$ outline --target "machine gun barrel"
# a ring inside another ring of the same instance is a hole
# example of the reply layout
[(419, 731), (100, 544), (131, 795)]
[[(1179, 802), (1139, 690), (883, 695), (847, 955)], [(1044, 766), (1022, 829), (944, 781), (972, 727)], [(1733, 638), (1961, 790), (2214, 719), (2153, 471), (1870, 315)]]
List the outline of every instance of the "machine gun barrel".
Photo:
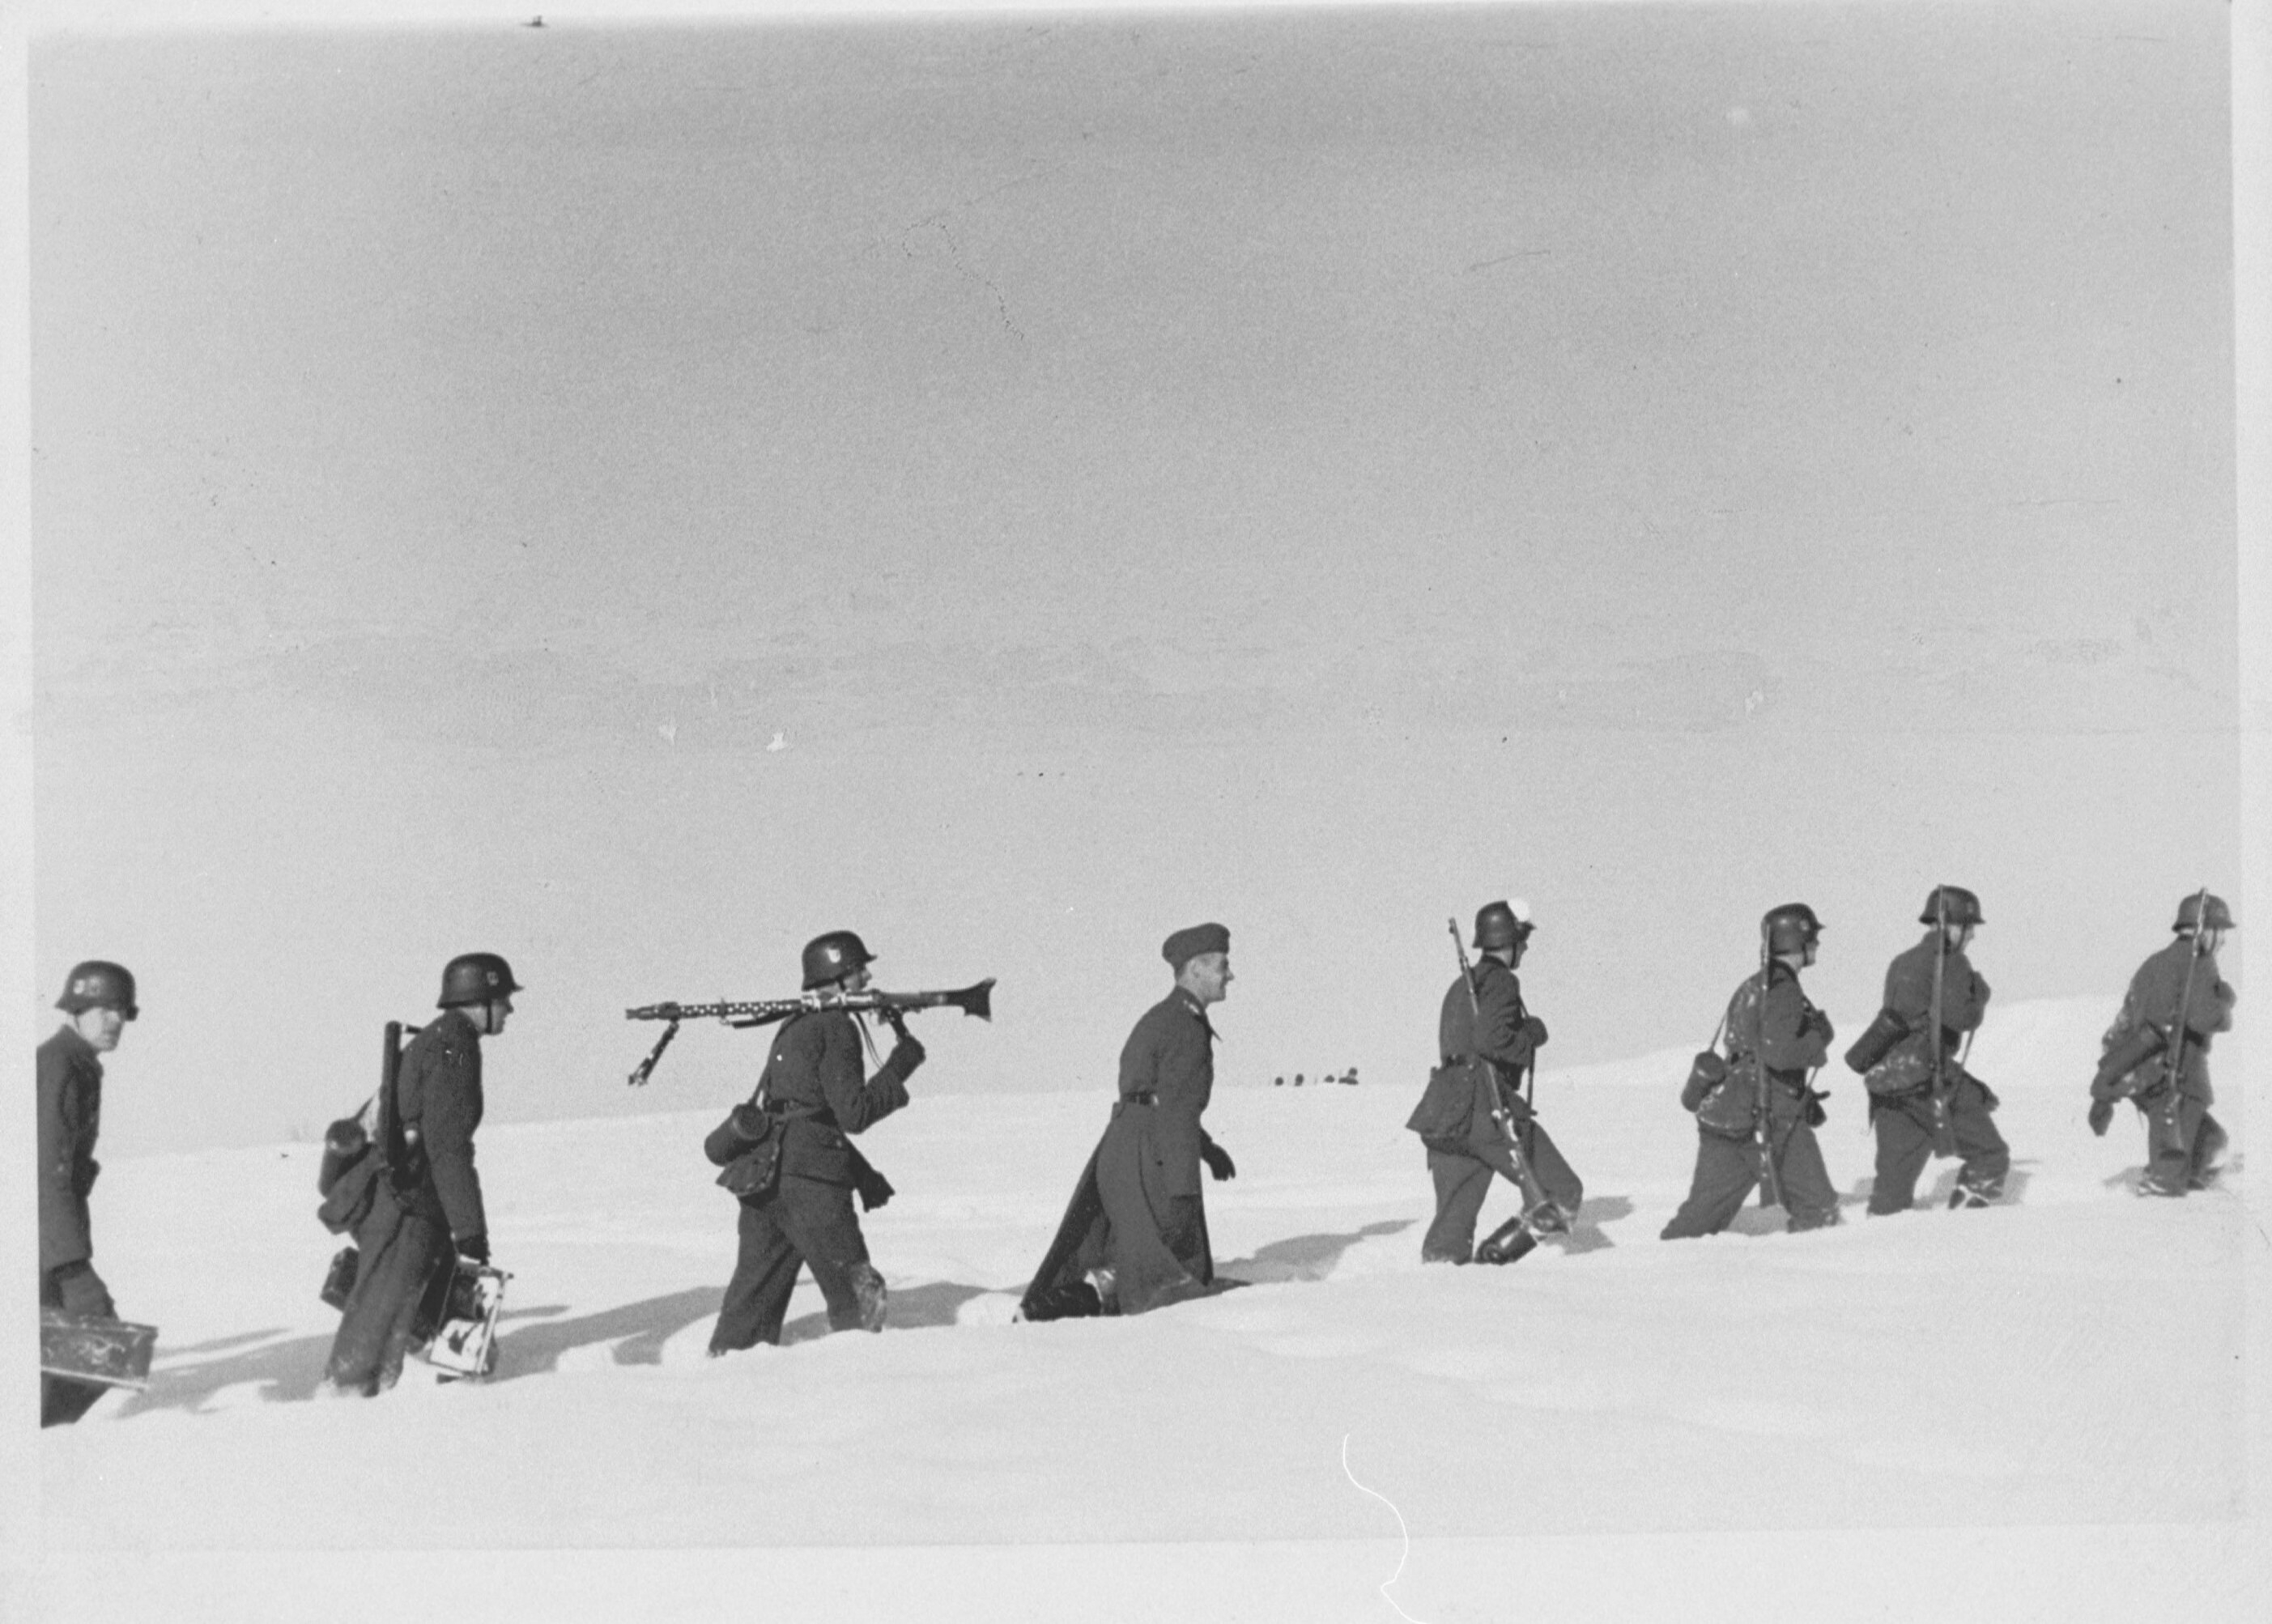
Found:
[(948, 1006), (960, 1009), (965, 1014), (990, 1021), (990, 994), (997, 980), (990, 977), (968, 987), (952, 990), (898, 993), (872, 988), (852, 993), (815, 991), (786, 999), (691, 1003), (669, 1002), (627, 1009), (626, 1019), (670, 1021), (717, 1018), (736, 1025), (763, 1025), (800, 1013), (834, 1009), (855, 1012), (895, 1010), (903, 1013)]
[(851, 993), (812, 991), (786, 999), (681, 1004), (673, 1001), (626, 1009), (626, 1019), (668, 1022), (668, 1026), (653, 1050), (627, 1079), (631, 1086), (644, 1085), (682, 1021), (716, 1018), (739, 1030), (775, 1023), (798, 1014), (832, 1009), (880, 1012), (891, 1018), (918, 1010), (951, 1006), (990, 1023), (990, 995), (997, 980), (990, 977), (966, 988), (900, 994), (872, 988)]

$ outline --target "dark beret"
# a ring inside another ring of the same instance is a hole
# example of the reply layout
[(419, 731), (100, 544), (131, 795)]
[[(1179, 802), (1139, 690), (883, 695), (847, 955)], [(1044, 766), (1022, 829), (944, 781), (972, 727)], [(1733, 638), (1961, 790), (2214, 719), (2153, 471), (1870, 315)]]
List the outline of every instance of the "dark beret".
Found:
[(1168, 937), (1162, 946), (1162, 956), (1177, 974), (1192, 957), (1210, 952), (1227, 952), (1230, 944), (1227, 927), (1210, 922), (1177, 930)]

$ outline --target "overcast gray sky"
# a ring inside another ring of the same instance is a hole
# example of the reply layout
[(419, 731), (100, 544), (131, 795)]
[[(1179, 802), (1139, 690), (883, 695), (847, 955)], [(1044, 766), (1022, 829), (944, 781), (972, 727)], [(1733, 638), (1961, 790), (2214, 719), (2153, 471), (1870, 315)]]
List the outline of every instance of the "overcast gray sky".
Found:
[(1769, 905), (1804, 897), (1829, 921), (1815, 995), (1857, 1025), (1935, 881), (1983, 892), (1978, 961), (2002, 998), (2117, 993), (2192, 886), (2240, 890), (2231, 135), (2223, 4), (1598, 7), (803, 22), (46, 34), (28, 56), (38, 978), (44, 1003), (73, 958), (119, 957), (142, 977), (146, 1012), (117, 1059), (105, 1137), (128, 1150), (314, 1132), (367, 1091), (377, 1024), (426, 1009), (443, 958), (471, 946), (505, 951), (532, 991), (493, 1062), (491, 1111), (508, 1118), (709, 1105), (748, 1091), (760, 1040), (690, 1033), (640, 1099), (621, 1080), (648, 1040), (627, 1003), (788, 993), (801, 942), (839, 924), (867, 934), (893, 987), (1002, 978), (995, 1026), (930, 1016), (930, 1088), (1108, 1087), (1120, 1038), (1167, 983), (1159, 939), (1198, 918), (1229, 924), (1238, 981), (1220, 1016), (1223, 1086), (1358, 1064), (1368, 1085), (1417, 1088), (1453, 961), (1444, 917), (1514, 892), (1542, 918), (1525, 981), (1562, 1063), (1705, 1041)]

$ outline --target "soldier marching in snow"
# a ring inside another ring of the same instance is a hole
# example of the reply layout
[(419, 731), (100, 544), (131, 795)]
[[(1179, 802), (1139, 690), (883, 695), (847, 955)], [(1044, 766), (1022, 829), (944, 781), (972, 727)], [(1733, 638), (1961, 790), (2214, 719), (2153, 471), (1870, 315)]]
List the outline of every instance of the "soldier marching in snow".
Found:
[[(76, 965), (56, 1006), (69, 1017), (36, 1051), (40, 1305), (80, 1317), (115, 1319), (116, 1311), (106, 1285), (93, 1267), (88, 1196), (101, 1169), (94, 1155), (99, 1131), (103, 1067), (98, 1056), (116, 1049), (124, 1024), (139, 1015), (134, 978), (123, 966), (103, 960)], [(41, 1426), (76, 1423), (101, 1396), (106, 1387), (42, 1374)]]
[(1474, 945), (1481, 957), (1448, 987), (1439, 1015), (1439, 1052), (1442, 1061), (1407, 1127), (1421, 1135), (1435, 1192), (1436, 1212), (1422, 1242), (1423, 1263), (1467, 1263), (1480, 1210), (1497, 1173), (1521, 1190), (1523, 1208), (1471, 1252), (1476, 1261), (1503, 1264), (1528, 1255), (1543, 1234), (1566, 1233), (1582, 1199), (1582, 1185), (1535, 1115), (1521, 1088), (1548, 1031), (1524, 1005), (1517, 971), (1535, 927), (1526, 906), (1500, 900), (1484, 905), (1475, 917)]
[[(737, 1258), (707, 1350), (713, 1357), (780, 1341), (787, 1306), (801, 1269), (809, 1268), (824, 1297), (831, 1330), (881, 1330), (886, 1316), (886, 1281), (871, 1263), (852, 1200), (856, 1190), (869, 1211), (888, 1200), (892, 1188), (848, 1140), (908, 1103), (905, 1082), (925, 1059), (925, 1048), (907, 1031), (901, 1014), (886, 1004), (880, 1011), (897, 1034), (893, 1052), (864, 1083), (861, 1057), (865, 1029), (850, 1010), (822, 1007), (789, 1015), (771, 1046), (757, 1094), (712, 1136), (711, 1158), (730, 1170), (757, 1151), (764, 1170), (741, 1184), (727, 1183), (740, 1199)], [(866, 990), (873, 957), (856, 933), (841, 929), (815, 937), (802, 951), (803, 987), (820, 999)]]
[(2148, 1123), (2148, 1164), (2136, 1188), (2141, 1196), (2179, 1196), (2213, 1181), (2228, 1135), (2208, 1112), (2213, 1099), (2206, 1056), (2214, 1033), (2230, 1030), (2235, 994), (2220, 977), (2216, 957), (2226, 931), (2237, 927), (2225, 902), (2204, 890), (2181, 902), (2173, 928), (2176, 939), (2147, 959), (2134, 976), (2117, 1018), (2105, 1035), (2104, 1057), (2091, 1087), (2090, 1127), (2099, 1136), (2106, 1134), (2117, 1099), (2130, 1098)]
[(1660, 1237), (1668, 1240), (1715, 1234), (1730, 1225), (1753, 1186), (1767, 1180), (1771, 1195), (1784, 1206), (1792, 1232), (1837, 1224), (1838, 1204), (1813, 1130), (1824, 1119), (1809, 1076), (1827, 1057), (1834, 1030), (1828, 1017), (1807, 1000), (1798, 980), (1799, 971), (1815, 961), (1821, 926), (1809, 905), (1794, 903), (1772, 909), (1761, 919), (1762, 966), (1738, 987), (1723, 1017), (1729, 1054), (1715, 1082), (1702, 1066), (1693, 1075), (1681, 1103), (1698, 1117), (1700, 1147), (1690, 1194)]
[(1085, 1168), (1058, 1232), (1022, 1300), (1021, 1314), (1031, 1321), (1107, 1313), (1136, 1314), (1206, 1293), (1216, 1285), (1199, 1174), (1202, 1164), (1217, 1181), (1235, 1177), (1235, 1165), (1200, 1123), (1212, 1093), (1214, 1032), (1206, 1009), (1223, 999), (1231, 979), (1227, 928), (1213, 922), (1177, 931), (1166, 939), (1162, 950), (1176, 978), (1172, 990), (1138, 1021), (1119, 1056), (1118, 1097), (1102, 1137)]
[(1868, 1211), (1880, 1216), (1908, 1210), (1924, 1166), (1935, 1154), (1962, 1158), (1950, 1208), (1989, 1206), (2000, 1194), (2010, 1163), (2009, 1151), (1992, 1121), (1995, 1094), (1959, 1063), (1959, 1048), (1981, 1023), (1991, 991), (1963, 951), (1983, 920), (1976, 894), (1961, 887), (1940, 886), (1928, 898), (1919, 921), (1931, 927), (1923, 939), (1893, 959), (1887, 973), (1881, 1012), (1846, 1058), (1848, 1065), (1864, 1076), (1877, 1144), (1876, 1171)]
[(482, 1038), (503, 1033), (519, 987), (505, 959), (493, 953), (470, 953), (452, 959), (443, 971), (438, 1015), (404, 1049), (392, 1086), (393, 1098), (378, 1111), (385, 1142), (374, 1148), (383, 1159), (369, 1214), (355, 1233), (362, 1257), (327, 1362), (324, 1389), (333, 1396), (373, 1396), (395, 1385), (406, 1358), (438, 1325), (458, 1259), (486, 1264), (490, 1253), (482, 1184), (475, 1165), (474, 1136), (483, 1114)]

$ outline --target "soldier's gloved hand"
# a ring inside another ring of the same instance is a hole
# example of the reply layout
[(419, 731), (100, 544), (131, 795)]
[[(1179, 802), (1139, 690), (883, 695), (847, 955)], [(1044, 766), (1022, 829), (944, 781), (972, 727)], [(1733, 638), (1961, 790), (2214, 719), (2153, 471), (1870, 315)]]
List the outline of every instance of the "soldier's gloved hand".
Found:
[(1535, 1016), (1526, 1017), (1523, 1024), (1523, 1032), (1533, 1049), (1544, 1046), (1548, 1040), (1548, 1030), (1543, 1021)]
[(2112, 1100), (2096, 1099), (2090, 1106), (2088, 1119), (2089, 1126), (2095, 1136), (2104, 1137), (2111, 1122), (2114, 1109)]
[(1817, 1128), (1824, 1126), (1827, 1121), (1827, 1114), (1822, 1102), (1827, 1096), (1827, 1090), (1820, 1092), (1809, 1091), (1805, 1114), (1805, 1120), (1809, 1127)]
[(111, 1319), (116, 1317), (115, 1306), (104, 1283), (86, 1260), (58, 1265), (49, 1275), (60, 1307), (67, 1313), (78, 1317)]
[(1219, 1181), (1233, 1179), (1236, 1175), (1236, 1166), (1230, 1156), (1217, 1144), (1209, 1143), (1202, 1146), (1201, 1156), (1213, 1178)]
[(896, 1076), (903, 1081), (925, 1061), (927, 1053), (921, 1042), (911, 1035), (901, 1035), (886, 1062)]
[(490, 1259), (490, 1243), (485, 1233), (478, 1232), (455, 1240), (455, 1245), (458, 1256), (477, 1263), (487, 1264)]

